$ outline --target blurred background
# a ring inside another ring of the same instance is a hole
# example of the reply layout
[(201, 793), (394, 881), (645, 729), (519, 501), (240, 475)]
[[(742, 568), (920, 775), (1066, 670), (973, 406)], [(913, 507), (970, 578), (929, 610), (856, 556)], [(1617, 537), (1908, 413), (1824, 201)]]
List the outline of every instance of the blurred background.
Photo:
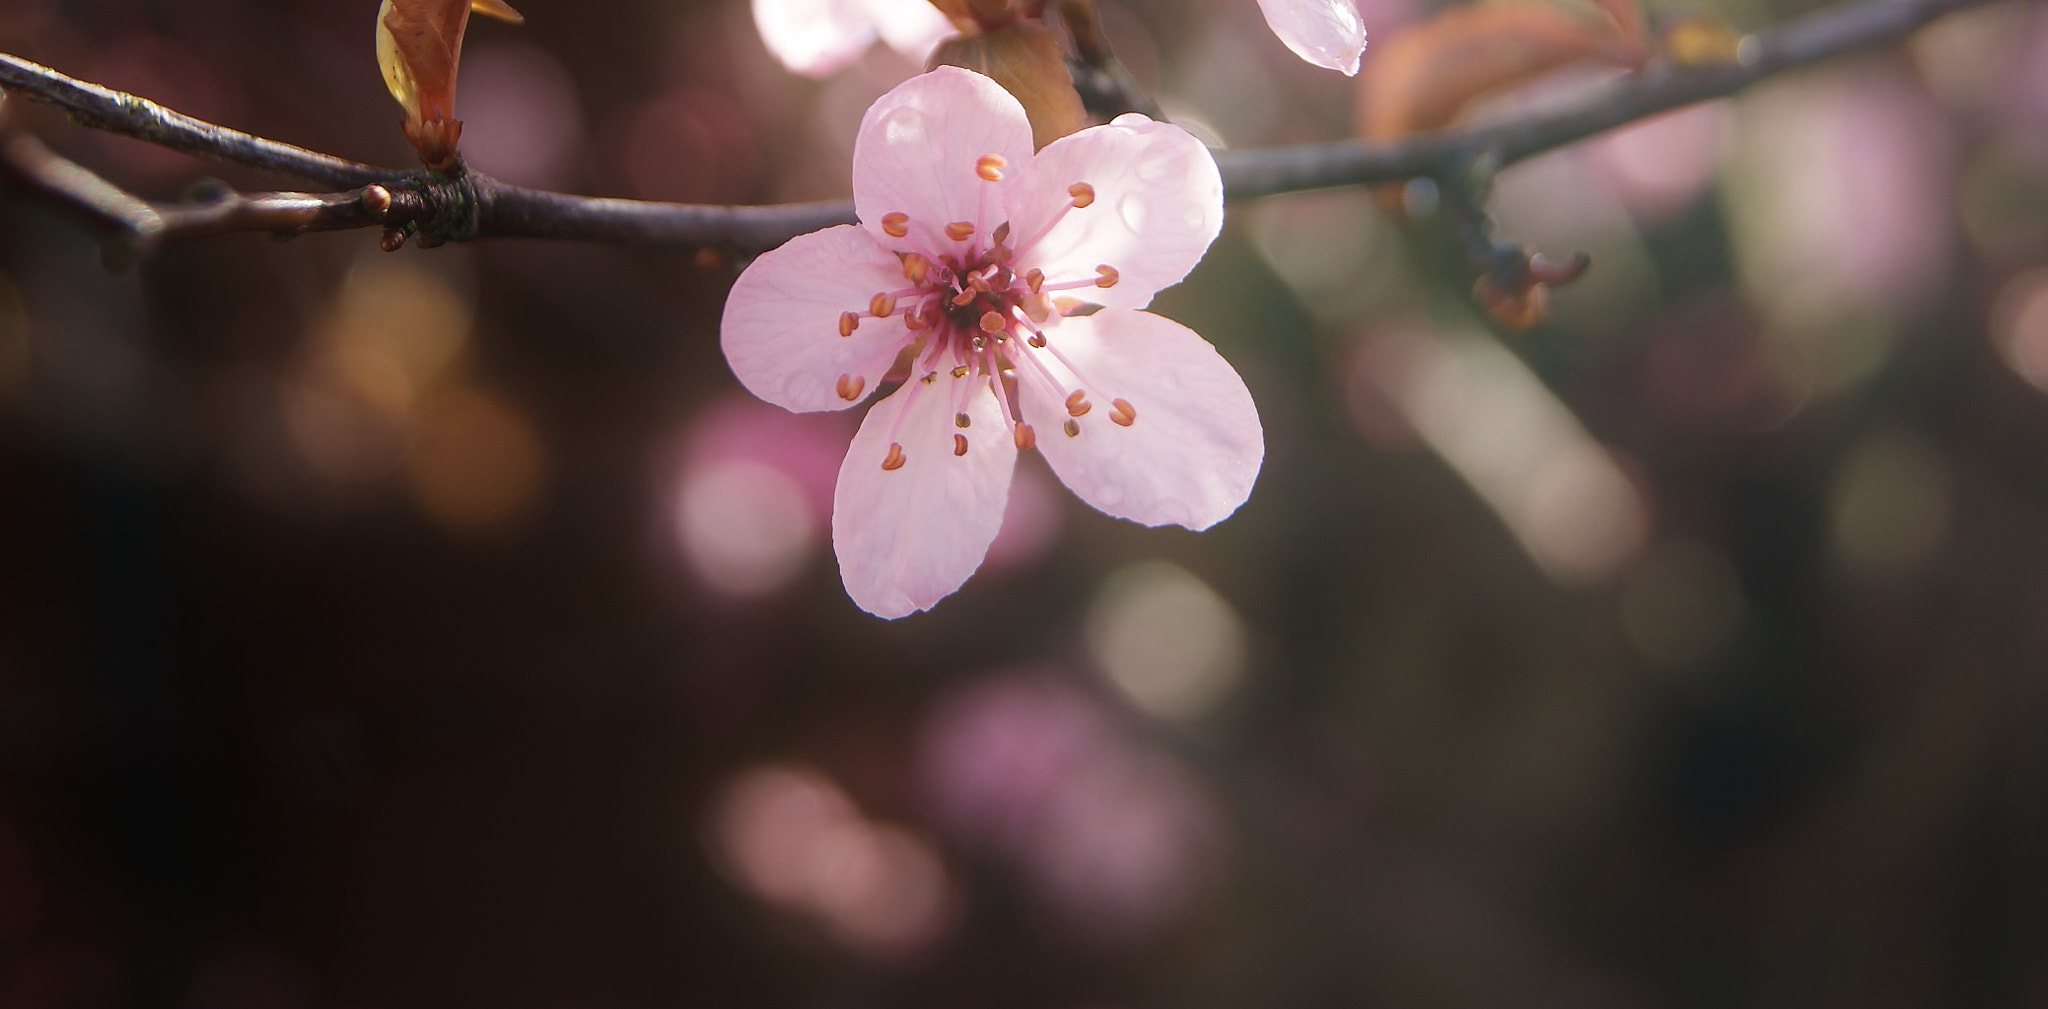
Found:
[[(1265, 418), (1269, 457), (1249, 504), (1210, 533), (1145, 529), (1091, 512), (1030, 457), (983, 572), (929, 614), (882, 623), (846, 600), (828, 546), (830, 487), (855, 416), (791, 416), (747, 398), (722, 363), (715, 326), (731, 274), (688, 253), (522, 240), (383, 255), (372, 233), (197, 241), (110, 273), (91, 229), (53, 207), (0, 188), (0, 1004), (13, 1009), (292, 1009), (768, 1007), (2048, 1006), (2048, 29), (2048, 7), (2006, 1), (1940, 22), (1907, 44), (1836, 62), (1514, 166), (1493, 194), (1501, 235), (1595, 263), (1531, 332), (1492, 330), (1430, 216), (1396, 222), (1358, 189), (1238, 204), (1204, 265), (1154, 306), (1213, 340), (1246, 378)], [(527, 25), (472, 24), (458, 107), (472, 164), (512, 182), (648, 199), (757, 202), (843, 197), (859, 113), (916, 68), (883, 46), (825, 82), (791, 77), (762, 50), (745, 3), (521, 1)], [(413, 162), (374, 66), (369, 0), (7, 0), (0, 49), (262, 135), (381, 165)], [(1103, 20), (1132, 73), (1183, 123), (1235, 148), (1347, 134), (1357, 84), (1290, 56), (1247, 0), (1114, 0)], [(82, 130), (14, 100), (13, 122), (140, 194), (167, 200), (208, 174), (254, 189), (296, 185)], [(1717, 13), (1753, 31), (1807, 7), (1737, 0)], [(1429, 11), (1367, 0), (1376, 48)]]

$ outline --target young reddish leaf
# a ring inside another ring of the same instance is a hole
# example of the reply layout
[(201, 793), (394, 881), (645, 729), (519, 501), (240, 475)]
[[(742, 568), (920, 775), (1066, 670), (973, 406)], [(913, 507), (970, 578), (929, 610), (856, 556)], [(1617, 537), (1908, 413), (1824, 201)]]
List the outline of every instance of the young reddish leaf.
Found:
[(1660, 40), (1661, 48), (1666, 57), (1679, 65), (1698, 66), (1735, 63), (1740, 59), (1740, 47), (1747, 36), (1717, 16), (1703, 14), (1683, 16), (1667, 26)]
[(523, 16), (501, 0), (473, 0), (470, 8), (473, 12), (512, 24), (523, 24), (524, 20)]
[(1601, 0), (1599, 13), (1578, 13), (1542, 0), (1496, 0), (1452, 9), (1424, 23), (1394, 35), (1367, 64), (1362, 78), (1359, 126), (1364, 136), (1381, 139), (1448, 126), (1476, 99), (1510, 89), (1556, 69), (1586, 61), (1626, 68), (1640, 67), (1645, 55), (1633, 0)]
[(378, 13), (377, 46), (380, 68), (390, 93), (408, 111), (403, 130), (428, 167), (440, 171), (452, 170), (456, 164), (461, 124), (453, 115), (461, 46), (471, 10), (514, 23), (523, 21), (522, 15), (499, 0), (430, 0), (384, 0)]
[(1041, 148), (1056, 139), (1076, 132), (1088, 125), (1086, 110), (1075, 88), (1061, 48), (1049, 30), (1036, 21), (1021, 20), (982, 35), (956, 37), (941, 44), (931, 57), (931, 66), (950, 65), (970, 69), (993, 79), (1023, 105), (1033, 130), (1034, 145)]
[(961, 32), (971, 35), (994, 31), (1017, 21), (1020, 13), (1012, 0), (930, 0)]

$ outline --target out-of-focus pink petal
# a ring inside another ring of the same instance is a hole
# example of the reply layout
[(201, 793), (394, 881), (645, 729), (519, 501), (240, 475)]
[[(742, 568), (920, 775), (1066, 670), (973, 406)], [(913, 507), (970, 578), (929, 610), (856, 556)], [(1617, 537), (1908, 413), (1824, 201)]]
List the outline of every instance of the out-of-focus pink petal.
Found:
[(1130, 113), (1105, 126), (1091, 128), (1049, 143), (1021, 179), (1011, 205), (1021, 210), (1012, 230), (1024, 242), (1072, 200), (1069, 187), (1082, 182), (1094, 188), (1094, 200), (1089, 206), (1072, 209), (1033, 247), (1020, 250), (1019, 265), (1040, 268), (1054, 282), (1093, 278), (1099, 265), (1111, 265), (1121, 275), (1114, 287), (1081, 289), (1073, 296), (1110, 307), (1144, 308), (1158, 291), (1181, 281), (1200, 260), (1219, 233), (1223, 217), (1223, 186), (1214, 159), (1201, 142), (1179, 127)]
[(1353, 0), (1258, 0), (1270, 27), (1287, 47), (1307, 62), (1354, 76), (1358, 71), (1360, 56), (1366, 45), (1366, 32)]
[[(1263, 431), (1255, 406), (1241, 378), (1207, 341), (1183, 325), (1147, 312), (1106, 309), (1091, 316), (1070, 318), (1049, 332), (1054, 346), (1079, 370), (1085, 382), (1047, 354), (1038, 355), (1067, 388), (1084, 388), (1090, 409), (1077, 420), (1078, 436), (1063, 432), (1070, 410), (1043, 382), (1021, 381), (1023, 417), (1037, 430), (1037, 446), (1061, 480), (1081, 498), (1107, 514), (1152, 526), (1172, 523), (1200, 531), (1228, 516), (1247, 499), (1263, 461)], [(1136, 415), (1127, 427), (1114, 422), (1114, 399), (1127, 400)]]
[[(985, 379), (955, 379), (941, 370), (929, 385), (917, 377), (868, 412), (839, 471), (833, 511), (833, 541), (845, 588), (855, 603), (876, 616), (893, 619), (928, 608), (957, 589), (979, 567), (1001, 525), (1016, 455), (1011, 432)], [(901, 446), (902, 465), (884, 470), (893, 443)], [(968, 427), (958, 426), (956, 414), (967, 414)], [(966, 451), (961, 455), (956, 437), (965, 439)]]
[[(875, 238), (891, 249), (941, 254), (957, 247), (943, 232), (950, 223), (968, 222), (983, 236), (1005, 219), (1003, 191), (1011, 186), (1011, 172), (1029, 163), (1033, 156), (1032, 133), (1022, 106), (996, 83), (981, 74), (944, 65), (903, 83), (876, 101), (864, 116), (855, 142), (851, 183), (858, 217)], [(977, 173), (977, 161), (984, 155), (995, 155), (1007, 161), (1004, 182), (985, 182)], [(908, 214), (908, 238), (893, 238), (883, 228), (886, 214)]]
[(756, 259), (738, 278), (728, 296), (721, 325), (721, 344), (733, 372), (747, 389), (763, 400), (796, 412), (842, 409), (865, 397), (858, 393), (852, 401), (839, 395), (839, 376), (858, 377), (862, 389), (870, 392), (877, 386), (906, 338), (902, 318), (865, 318), (851, 336), (841, 337), (839, 328), (842, 312), (864, 312), (874, 294), (901, 288), (903, 280), (899, 259), (881, 248), (859, 227), (842, 225), (798, 237)]
[(946, 16), (927, 0), (869, 0), (870, 16), (882, 39), (898, 52), (922, 65), (939, 42), (956, 31)]
[(876, 39), (875, 29), (866, 0), (751, 0), (757, 28), (767, 48), (791, 71), (813, 77), (826, 77), (856, 60)]

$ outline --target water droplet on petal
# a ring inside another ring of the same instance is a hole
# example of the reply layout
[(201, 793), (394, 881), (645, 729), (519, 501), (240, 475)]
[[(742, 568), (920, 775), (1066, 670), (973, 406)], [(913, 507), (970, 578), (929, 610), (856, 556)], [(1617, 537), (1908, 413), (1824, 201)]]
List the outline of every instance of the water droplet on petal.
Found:
[(1118, 214), (1128, 229), (1134, 232), (1142, 232), (1149, 218), (1150, 212), (1149, 199), (1141, 193), (1131, 192), (1123, 195), (1118, 204)]
[(883, 125), (884, 138), (893, 147), (901, 147), (914, 150), (927, 147), (929, 131), (925, 114), (919, 110), (911, 108), (901, 108), (888, 113)]

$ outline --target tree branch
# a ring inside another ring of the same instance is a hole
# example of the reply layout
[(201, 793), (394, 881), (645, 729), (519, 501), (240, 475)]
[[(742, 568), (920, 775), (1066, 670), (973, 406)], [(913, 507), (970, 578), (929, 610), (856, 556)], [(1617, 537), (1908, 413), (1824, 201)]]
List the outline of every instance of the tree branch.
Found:
[[(399, 239), (416, 232), (424, 244), (509, 236), (727, 248), (750, 253), (774, 247), (794, 236), (856, 219), (850, 200), (764, 206), (709, 206), (588, 197), (512, 186), (469, 170), (457, 175), (378, 168), (299, 148), (185, 116), (143, 99), (79, 81), (19, 57), (0, 54), (0, 90), (61, 108), (79, 123), (181, 151), (317, 181), (346, 192), (237, 194), (218, 188), (198, 203), (164, 204), (145, 202), (24, 137), (0, 143), (0, 168), (19, 183), (125, 234), (142, 252), (171, 239), (249, 230), (283, 233), (365, 227), (392, 228)], [(1503, 123), (1422, 134), (1392, 142), (1345, 141), (1215, 153), (1228, 198), (1234, 201), (1334, 186), (1384, 183), (1453, 172), (1478, 162), (1501, 166), (1670, 109), (1730, 94), (1777, 73), (1902, 38), (1939, 16), (1991, 0), (1865, 0), (1824, 10), (1744, 41), (1740, 63), (1680, 68), (1661, 64), (1622, 78), (1577, 104)]]
[(47, 67), (0, 52), (0, 91), (57, 107), (79, 124), (143, 140), (180, 152), (237, 163), (315, 181), (339, 189), (357, 187), (403, 174), (247, 134), (172, 111), (148, 100), (74, 79)]
[(1866, 0), (1823, 10), (1744, 41), (1739, 63), (1686, 67), (1655, 63), (1643, 71), (1625, 76), (1577, 104), (1510, 122), (1423, 134), (1395, 142), (1350, 141), (1217, 153), (1229, 198), (1242, 199), (1335, 186), (1382, 183), (1438, 174), (1458, 163), (1486, 154), (1503, 166), (1666, 111), (1731, 94), (1768, 77), (1864, 48), (1898, 40), (1945, 14), (1990, 2), (1986, 0)]

